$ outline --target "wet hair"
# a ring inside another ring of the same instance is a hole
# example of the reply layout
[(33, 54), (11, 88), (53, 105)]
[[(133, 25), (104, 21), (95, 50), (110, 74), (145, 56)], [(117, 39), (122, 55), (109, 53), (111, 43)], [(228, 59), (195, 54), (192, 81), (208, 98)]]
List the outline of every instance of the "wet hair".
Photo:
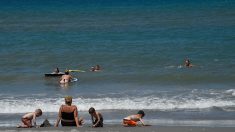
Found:
[(95, 113), (95, 109), (92, 107), (91, 107), (88, 112), (89, 112), (89, 114)]
[(65, 75), (69, 75), (69, 71), (66, 70), (65, 73)]
[(191, 63), (189, 59), (187, 59), (186, 58), (185, 63), (186, 66), (190, 66)]
[(143, 110), (139, 110), (137, 114), (141, 114), (143, 118), (145, 115), (145, 114)]
[(73, 104), (72, 103), (72, 96), (66, 96), (65, 99), (65, 103), (69, 105)]
[(100, 66), (98, 65), (96, 65), (95, 68), (95, 70), (100, 70)]
[(37, 109), (34, 111), (40, 115), (42, 115), (42, 110), (41, 109)]

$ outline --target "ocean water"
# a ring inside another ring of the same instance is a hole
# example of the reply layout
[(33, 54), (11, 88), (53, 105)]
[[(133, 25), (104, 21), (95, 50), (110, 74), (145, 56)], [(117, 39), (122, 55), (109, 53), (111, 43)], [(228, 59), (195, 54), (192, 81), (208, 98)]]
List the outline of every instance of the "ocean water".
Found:
[[(73, 96), (73, 103), (79, 107), (79, 115), (84, 117), (88, 124), (90, 118), (87, 111), (92, 105), (103, 114), (106, 124), (119, 124), (124, 117), (141, 109), (145, 111), (146, 115), (145, 119), (147, 123), (155, 125), (182, 125), (205, 126), (235, 126), (235, 17), (235, 2), (231, 0), (216, 0), (212, 1), (206, 0), (193, 1), (175, 0), (168, 1), (162, 0), (91, 0), (87, 1), (77, 0), (40, 1), (18, 0), (4, 1), (0, 2), (0, 104), (0, 127), (13, 126), (20, 122), (20, 117), (25, 113), (40, 108), (44, 111), (43, 116), (39, 118), (39, 124), (47, 117), (52, 124), (56, 119), (59, 106), (64, 103), (63, 97), (67, 95)], [(65, 86), (58, 83), (59, 78), (44, 77), (44, 73), (51, 73), (58, 66), (62, 72), (66, 69), (78, 69), (87, 71), (83, 73), (71, 73), (80, 80)], [(190, 58), (194, 67), (186, 68), (182, 66), (185, 58)], [(102, 71), (98, 72), (89, 72), (90, 67), (97, 64), (101, 65)]]

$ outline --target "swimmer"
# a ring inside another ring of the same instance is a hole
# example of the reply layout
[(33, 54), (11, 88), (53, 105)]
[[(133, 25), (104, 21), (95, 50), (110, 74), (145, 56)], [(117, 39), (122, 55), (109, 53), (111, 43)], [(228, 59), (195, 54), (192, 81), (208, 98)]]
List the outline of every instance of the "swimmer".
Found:
[(100, 71), (101, 70), (100, 65), (97, 65), (94, 67), (95, 66), (91, 67), (90, 71), (97, 72), (95, 71)]
[(62, 76), (60, 82), (61, 84), (65, 84), (66, 83), (71, 82), (72, 78), (73, 79), (71, 75), (69, 75), (69, 71), (65, 71), (65, 75)]
[(184, 66), (187, 67), (192, 67), (193, 66), (188, 58), (187, 60), (186, 58)]

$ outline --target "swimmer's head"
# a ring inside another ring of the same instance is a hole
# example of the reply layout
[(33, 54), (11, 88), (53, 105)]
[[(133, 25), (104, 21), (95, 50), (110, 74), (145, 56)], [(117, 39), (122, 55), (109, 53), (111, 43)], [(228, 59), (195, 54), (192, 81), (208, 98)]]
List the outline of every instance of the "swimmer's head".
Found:
[(69, 75), (69, 71), (67, 69), (65, 72), (65, 75)]
[(91, 71), (95, 71), (95, 67), (91, 67)]
[(185, 65), (186, 67), (190, 67), (191, 65), (191, 63), (189, 59), (187, 59), (189, 58), (185, 59)]

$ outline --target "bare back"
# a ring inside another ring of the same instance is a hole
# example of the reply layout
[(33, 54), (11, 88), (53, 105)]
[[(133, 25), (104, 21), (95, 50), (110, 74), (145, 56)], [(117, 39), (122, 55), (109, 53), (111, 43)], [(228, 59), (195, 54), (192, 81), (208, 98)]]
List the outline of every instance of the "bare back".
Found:
[(140, 117), (137, 115), (130, 115), (130, 116), (123, 118), (126, 120), (127, 120), (140, 121)]
[(62, 112), (71, 113), (73, 112), (74, 113), (74, 117), (77, 117), (78, 115), (77, 107), (74, 105), (69, 106), (67, 105), (62, 105), (60, 109), (60, 114), (59, 112), (61, 118), (61, 116)]
[(26, 114), (21, 118), (26, 118), (30, 120), (32, 120), (35, 115), (36, 117), (35, 112), (31, 112)]
[(70, 75), (63, 75), (61, 78), (60, 83), (67, 83), (71, 81), (72, 80), (72, 76)]

